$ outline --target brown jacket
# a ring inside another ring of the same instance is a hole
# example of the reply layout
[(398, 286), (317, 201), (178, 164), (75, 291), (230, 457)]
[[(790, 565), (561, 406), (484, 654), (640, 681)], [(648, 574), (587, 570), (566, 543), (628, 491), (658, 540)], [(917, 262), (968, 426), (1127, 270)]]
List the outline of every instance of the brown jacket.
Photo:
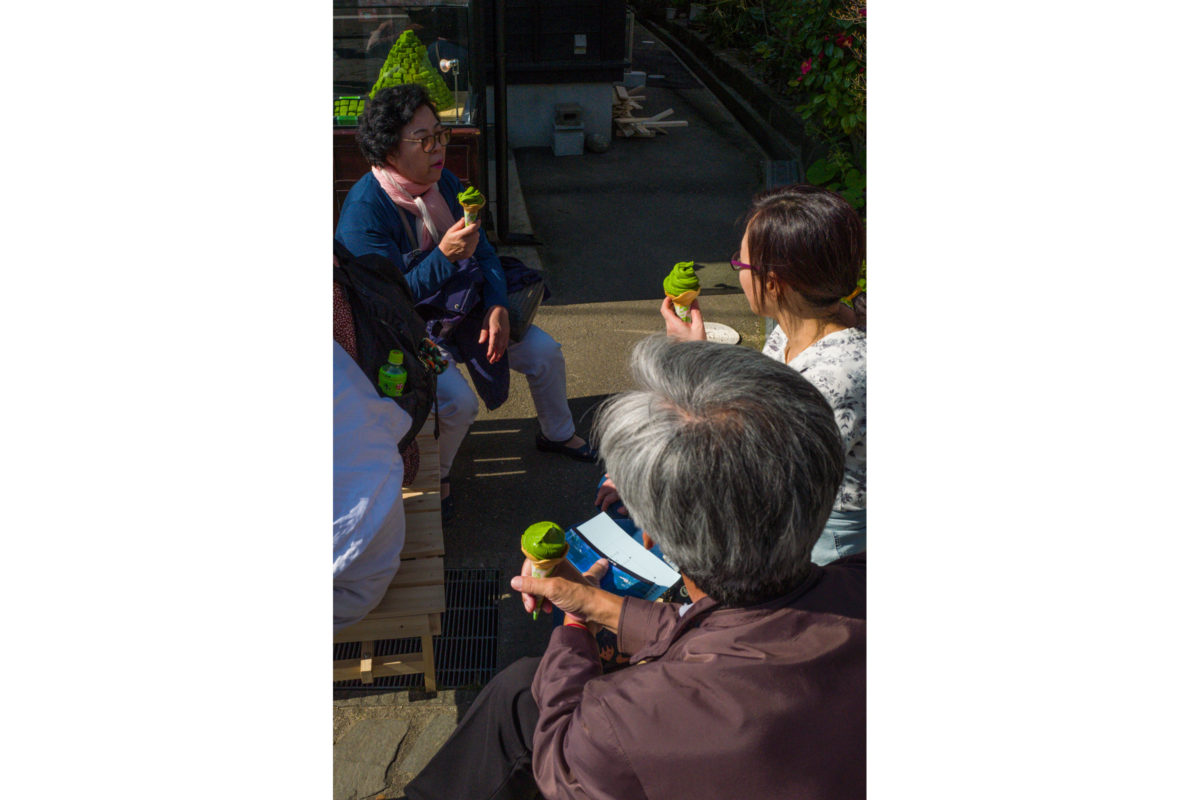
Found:
[(595, 638), (580, 628), (561, 627), (554, 631), (531, 688), (540, 711), (532, 749), (536, 782), (547, 800), (586, 798), (590, 800), (665, 800), (748, 797), (756, 799), (865, 798), (866, 553), (815, 568), (801, 588), (771, 603), (749, 608), (721, 608), (708, 597), (696, 602), (680, 619), (677, 605), (625, 599), (618, 630), (618, 646), (632, 657), (633, 666), (602, 676)]

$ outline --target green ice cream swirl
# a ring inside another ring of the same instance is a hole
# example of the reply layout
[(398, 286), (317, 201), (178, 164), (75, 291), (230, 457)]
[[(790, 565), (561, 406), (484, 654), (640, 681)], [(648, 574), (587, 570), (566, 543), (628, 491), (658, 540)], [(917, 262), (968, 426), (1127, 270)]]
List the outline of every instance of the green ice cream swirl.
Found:
[(483, 205), (486, 201), (484, 195), (476, 188), (472, 186), (457, 194), (457, 199), (461, 206), (474, 206)]
[(687, 291), (699, 290), (700, 282), (694, 271), (694, 261), (676, 263), (671, 271), (663, 281), (664, 292), (669, 295), (678, 296)]
[(563, 528), (553, 522), (546, 521), (536, 523), (528, 527), (522, 536), (521, 543), (522, 549), (530, 556), (537, 559), (559, 558), (564, 556), (568, 549)]

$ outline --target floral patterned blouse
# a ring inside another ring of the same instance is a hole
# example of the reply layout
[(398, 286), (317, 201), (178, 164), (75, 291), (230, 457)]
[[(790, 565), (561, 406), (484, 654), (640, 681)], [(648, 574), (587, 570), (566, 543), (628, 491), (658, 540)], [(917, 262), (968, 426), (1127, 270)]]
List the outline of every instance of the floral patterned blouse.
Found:
[[(834, 511), (855, 511), (866, 509), (866, 334), (854, 327), (827, 335), (811, 345), (787, 363), (799, 372), (821, 392), (832, 408), (845, 445), (846, 457), (844, 478), (835, 501)], [(767, 338), (763, 353), (783, 363), (788, 339), (782, 328), (776, 327)]]

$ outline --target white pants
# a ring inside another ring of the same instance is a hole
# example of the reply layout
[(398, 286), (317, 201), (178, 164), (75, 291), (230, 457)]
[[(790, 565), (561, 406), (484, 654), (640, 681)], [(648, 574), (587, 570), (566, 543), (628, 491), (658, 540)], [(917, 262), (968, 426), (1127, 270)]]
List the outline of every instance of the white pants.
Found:
[[(525, 374), (536, 410), (542, 434), (552, 441), (566, 441), (575, 433), (575, 426), (567, 403), (565, 362), (559, 343), (534, 324), (529, 328), (522, 342), (511, 342), (507, 350), (510, 369)], [(453, 460), (479, 410), (478, 398), (456, 362), (450, 357), (450, 366), (437, 379), (437, 404), (440, 431), (439, 446), (441, 477), (446, 478), (449, 474)]]

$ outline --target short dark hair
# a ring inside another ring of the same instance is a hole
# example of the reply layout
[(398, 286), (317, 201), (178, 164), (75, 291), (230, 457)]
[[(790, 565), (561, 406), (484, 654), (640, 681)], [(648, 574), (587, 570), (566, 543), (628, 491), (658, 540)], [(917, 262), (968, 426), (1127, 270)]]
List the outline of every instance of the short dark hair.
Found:
[(796, 292), (809, 304), (819, 308), (832, 305), (855, 290), (865, 258), (865, 226), (854, 208), (842, 197), (826, 189), (804, 184), (795, 184), (765, 191), (755, 196), (747, 216), (746, 232), (750, 263), (763, 269), (758, 285), (760, 306), (765, 292), (765, 272), (773, 273), (777, 280)]
[(637, 343), (630, 362), (635, 388), (605, 401), (595, 424), (595, 439), (606, 467), (633, 519), (696, 586), (722, 604), (740, 606), (756, 605), (786, 595), (803, 581), (811, 568), (811, 551), (828, 518), (844, 474), (844, 448), (831, 407), (816, 388), (792, 368), (746, 347), (703, 341), (675, 341), (659, 335)]
[(369, 102), (360, 117), (356, 141), (363, 156), (372, 166), (384, 166), (388, 157), (400, 143), (402, 130), (410, 122), (421, 105), (425, 105), (436, 115), (437, 111), (426, 88), (419, 84), (402, 84), (379, 90)]

